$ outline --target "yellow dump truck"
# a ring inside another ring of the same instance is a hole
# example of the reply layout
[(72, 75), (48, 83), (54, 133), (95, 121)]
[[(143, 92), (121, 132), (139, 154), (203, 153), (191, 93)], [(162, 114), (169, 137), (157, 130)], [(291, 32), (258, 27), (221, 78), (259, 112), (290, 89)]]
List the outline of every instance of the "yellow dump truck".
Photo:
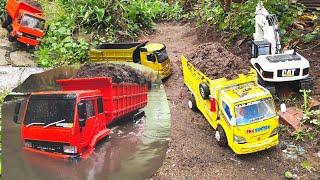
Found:
[(235, 79), (229, 80), (225, 78), (214, 79), (210, 79), (205, 75), (194, 67), (184, 56), (181, 57), (184, 82), (191, 92), (192, 95), (188, 102), (189, 108), (194, 111), (200, 111), (215, 130), (215, 138), (220, 146), (228, 146), (237, 154), (246, 154), (264, 150), (277, 145), (279, 142), (278, 138), (279, 122), (278, 117), (276, 113), (272, 96), (268, 90), (257, 84), (257, 79), (256, 74), (253, 69), (247, 74), (241, 74)]
[(166, 46), (164, 44), (143, 42), (145, 43), (125, 43), (119, 44), (121, 43), (111, 44), (101, 44), (89, 50), (89, 58), (91, 62), (98, 62), (121, 61), (139, 63), (152, 69), (158, 73), (161, 79), (163, 79), (167, 77), (171, 74), (170, 63), (166, 50)]

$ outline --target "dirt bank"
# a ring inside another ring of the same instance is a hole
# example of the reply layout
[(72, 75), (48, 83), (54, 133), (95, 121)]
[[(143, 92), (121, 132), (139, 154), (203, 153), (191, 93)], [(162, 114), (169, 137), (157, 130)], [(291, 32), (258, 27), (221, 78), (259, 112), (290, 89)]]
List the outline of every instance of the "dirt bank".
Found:
[(90, 63), (92, 64), (87, 64), (82, 66), (79, 70), (72, 78), (78, 78), (99, 77), (111, 77), (113, 82), (116, 83), (131, 83), (144, 84), (147, 82), (146, 79), (142, 73), (128, 66), (120, 64), (100, 63)]
[(250, 66), (249, 61), (245, 61), (239, 57), (233, 54), (217, 42), (210, 43), (202, 44), (193, 52), (189, 55), (190, 61), (193, 65), (207, 76), (212, 79), (222, 78), (225, 77), (228, 79), (232, 79), (236, 78), (240, 74), (247, 74), (250, 70)]
[[(299, 160), (287, 160), (281, 149), (282, 145), (265, 151), (238, 157), (228, 148), (220, 148), (214, 139), (214, 131), (204, 117), (199, 113), (195, 113), (188, 109), (187, 102), (190, 94), (183, 83), (182, 73), (180, 69), (181, 64), (180, 57), (183, 54), (187, 55), (195, 51), (199, 44), (195, 30), (188, 25), (162, 24), (158, 24), (156, 34), (145, 37), (141, 37), (141, 41), (148, 39), (153, 42), (161, 42), (166, 44), (171, 63), (173, 74), (165, 83), (167, 96), (170, 103), (171, 117), (171, 139), (164, 164), (152, 178), (157, 179), (284, 179), (284, 173), (289, 170), (303, 179), (315, 179), (320, 178), (320, 169), (315, 169), (310, 172), (301, 168), (300, 162), (303, 160), (313, 162), (312, 166), (320, 163), (319, 159), (305, 154), (299, 157)], [(288, 140), (282, 137), (282, 143)]]

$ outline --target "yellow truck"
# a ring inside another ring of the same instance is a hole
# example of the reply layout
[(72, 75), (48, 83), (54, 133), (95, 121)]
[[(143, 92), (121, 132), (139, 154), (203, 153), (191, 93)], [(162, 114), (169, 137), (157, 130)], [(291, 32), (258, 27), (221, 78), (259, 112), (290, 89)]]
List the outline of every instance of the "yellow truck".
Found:
[(163, 79), (167, 77), (171, 74), (170, 63), (166, 50), (166, 46), (164, 44), (143, 42), (144, 43), (125, 43), (119, 44), (121, 43), (111, 44), (101, 44), (89, 50), (89, 58), (91, 62), (98, 62), (121, 61), (139, 63), (152, 69), (158, 73), (161, 79)]
[(237, 154), (246, 154), (264, 150), (277, 145), (279, 142), (278, 138), (279, 122), (275, 109), (273, 98), (269, 91), (257, 84), (257, 79), (256, 74), (253, 69), (247, 74), (241, 74), (235, 79), (229, 80), (225, 78), (214, 79), (210, 79), (205, 75), (194, 67), (183, 55), (181, 58), (185, 86), (191, 91), (192, 95), (188, 102), (189, 108), (194, 111), (200, 111), (215, 130), (215, 138), (220, 146), (228, 146)]

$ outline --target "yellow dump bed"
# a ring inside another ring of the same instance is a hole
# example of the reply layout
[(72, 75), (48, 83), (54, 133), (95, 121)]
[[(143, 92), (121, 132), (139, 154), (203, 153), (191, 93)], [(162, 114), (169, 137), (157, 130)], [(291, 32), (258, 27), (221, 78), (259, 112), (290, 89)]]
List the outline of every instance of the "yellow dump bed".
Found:
[(237, 75), (240, 77), (230, 80), (229, 80), (225, 78), (211, 79), (205, 75), (200, 71), (193, 66), (187, 59), (186, 57), (182, 56), (181, 58), (182, 64), (182, 68), (183, 72), (184, 82), (194, 94), (198, 94), (201, 92), (198, 92), (199, 88), (199, 84), (204, 83), (208, 85), (210, 89), (211, 95), (218, 96), (218, 92), (222, 89), (227, 87), (238, 86), (238, 85), (247, 83), (251, 82), (256, 83), (257, 79), (255, 71), (252, 68), (248, 74), (241, 74)]
[(140, 59), (139, 55), (140, 56), (138, 48), (143, 46), (146, 44), (144, 43), (125, 43), (119, 44), (121, 43), (116, 43), (114, 44), (101, 44), (94, 48), (90, 49), (89, 54), (89, 60), (92, 62), (102, 62), (115, 61), (134, 62), (135, 59)]

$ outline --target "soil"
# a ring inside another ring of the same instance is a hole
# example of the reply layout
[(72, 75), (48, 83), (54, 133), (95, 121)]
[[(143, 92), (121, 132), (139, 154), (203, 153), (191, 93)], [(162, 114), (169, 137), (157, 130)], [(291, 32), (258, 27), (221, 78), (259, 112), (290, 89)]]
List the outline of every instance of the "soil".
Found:
[(93, 63), (89, 64), (86, 64), (82, 66), (79, 70), (72, 78), (78, 78), (99, 77), (111, 77), (113, 82), (116, 83), (129, 83), (146, 84), (147, 80), (146, 79), (142, 73), (128, 66), (120, 64), (102, 63)]
[[(160, 42), (165, 44), (170, 58), (173, 74), (164, 84), (169, 102), (171, 114), (171, 138), (165, 161), (163, 165), (151, 179), (284, 179), (284, 172), (290, 171), (302, 179), (319, 179), (320, 175), (319, 158), (313, 156), (309, 149), (305, 148), (306, 152), (297, 159), (291, 160), (286, 159), (281, 148), (284, 147), (283, 143), (288, 141), (291, 142), (291, 138), (285, 136), (281, 137), (281, 144), (276, 147), (256, 153), (241, 156), (237, 156), (228, 148), (219, 147), (214, 138), (214, 130), (200, 112), (194, 112), (188, 109), (187, 101), (192, 96), (183, 83), (180, 58), (182, 54), (189, 54), (195, 51), (195, 49), (204, 42), (198, 40), (196, 30), (188, 24), (184, 25), (166, 24), (158, 24), (156, 33), (152, 35), (140, 38), (143, 40), (149, 40), (152, 42)], [(241, 49), (241, 47), (249, 47), (243, 42), (241, 46), (232, 48), (231, 52), (242, 57), (244, 61), (250, 61), (246, 59), (249, 49)], [(313, 168), (310, 172), (302, 168), (300, 162), (305, 161), (310, 162)]]
[(239, 57), (231, 53), (219, 43), (214, 42), (212, 43), (208, 43), (200, 45), (196, 50), (189, 55), (190, 61), (193, 65), (207, 76), (212, 79), (222, 78), (225, 77), (228, 79), (232, 79), (237, 78), (239, 74), (247, 74), (250, 70), (250, 65), (249, 61), (245, 61)]

